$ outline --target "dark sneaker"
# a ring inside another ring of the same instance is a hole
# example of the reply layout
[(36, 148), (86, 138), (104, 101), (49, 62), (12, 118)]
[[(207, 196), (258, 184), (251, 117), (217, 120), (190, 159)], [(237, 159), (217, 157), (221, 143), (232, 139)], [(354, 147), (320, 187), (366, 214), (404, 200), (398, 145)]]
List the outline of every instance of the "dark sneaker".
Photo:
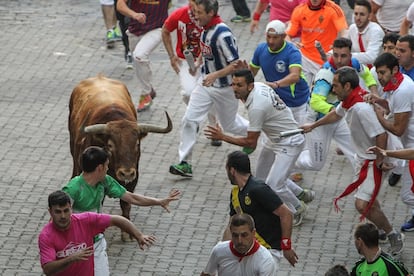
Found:
[(403, 233), (397, 232), (398, 233), (389, 234), (388, 237), (390, 244), (390, 254), (394, 256), (397, 256), (401, 254), (403, 250), (404, 246), (404, 239), (405, 237)]
[(131, 52), (128, 52), (125, 56), (126, 65), (126, 69), (133, 69), (133, 60)]
[(399, 181), (401, 177), (401, 174), (399, 174), (391, 173), (391, 174), (388, 179), (388, 182), (390, 186), (395, 186)]
[(401, 231), (405, 232), (409, 232), (414, 231), (414, 215), (413, 217), (402, 225), (401, 230)]
[(222, 145), (222, 141), (221, 140), (213, 139), (211, 141), (211, 146), (213, 146), (218, 147)]
[(303, 190), (299, 196), (297, 196), (300, 201), (301, 199), (304, 203), (308, 203), (313, 201), (315, 196), (315, 192), (311, 190), (307, 189), (303, 189)]
[(171, 165), (169, 169), (169, 171), (171, 174), (178, 175), (185, 177), (192, 177), (192, 166), (186, 162), (184, 161), (183, 161), (180, 163), (175, 165)]

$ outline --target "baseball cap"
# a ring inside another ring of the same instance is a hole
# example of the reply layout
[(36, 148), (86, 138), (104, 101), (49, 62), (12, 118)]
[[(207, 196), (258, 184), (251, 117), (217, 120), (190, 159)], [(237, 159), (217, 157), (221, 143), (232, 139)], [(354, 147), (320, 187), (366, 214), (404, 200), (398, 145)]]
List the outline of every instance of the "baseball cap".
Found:
[[(269, 33), (278, 35), (285, 34), (286, 28), (286, 24), (279, 20), (272, 20), (274, 21), (269, 22), (266, 27), (266, 33)], [(270, 29), (274, 29), (270, 31), (269, 31)]]

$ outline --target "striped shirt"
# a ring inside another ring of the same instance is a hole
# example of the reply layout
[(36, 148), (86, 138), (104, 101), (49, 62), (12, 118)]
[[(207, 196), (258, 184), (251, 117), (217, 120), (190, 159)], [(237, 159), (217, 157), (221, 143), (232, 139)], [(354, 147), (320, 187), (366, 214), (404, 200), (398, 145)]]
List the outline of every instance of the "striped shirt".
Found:
[[(202, 74), (206, 75), (213, 72), (218, 71), (224, 68), (232, 62), (239, 59), (238, 49), (237, 47), (236, 40), (228, 26), (224, 23), (220, 23), (203, 32), (200, 43), (202, 55), (204, 60), (204, 64), (202, 68)], [(231, 85), (233, 76), (229, 75), (225, 77), (219, 78), (214, 82), (213, 87), (226, 87)]]
[(146, 23), (142, 24), (132, 18), (128, 28), (129, 32), (137, 36), (141, 36), (150, 31), (159, 28), (161, 28), (165, 20), (168, 16), (168, 10), (169, 0), (135, 0), (131, 2), (130, 8), (134, 11), (138, 13), (144, 13), (146, 17)]

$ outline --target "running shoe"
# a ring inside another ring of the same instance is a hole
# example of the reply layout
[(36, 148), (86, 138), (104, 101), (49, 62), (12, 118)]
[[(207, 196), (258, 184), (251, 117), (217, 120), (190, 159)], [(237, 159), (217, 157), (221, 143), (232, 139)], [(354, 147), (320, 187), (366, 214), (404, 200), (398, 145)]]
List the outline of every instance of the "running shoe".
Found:
[(181, 163), (173, 165), (171, 165), (169, 171), (171, 174), (178, 175), (185, 177), (192, 177), (192, 166), (186, 162), (184, 161), (181, 162)]

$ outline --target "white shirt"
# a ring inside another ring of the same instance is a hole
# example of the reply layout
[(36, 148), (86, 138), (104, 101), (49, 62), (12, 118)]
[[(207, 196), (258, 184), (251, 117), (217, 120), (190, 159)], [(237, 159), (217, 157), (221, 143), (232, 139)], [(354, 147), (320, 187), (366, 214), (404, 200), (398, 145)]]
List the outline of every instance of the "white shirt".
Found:
[(374, 22), (369, 22), (365, 29), (361, 32), (363, 45), (366, 52), (362, 52), (359, 43), (359, 32), (357, 26), (353, 23), (349, 28), (348, 34), (349, 38), (352, 42), (352, 46), (351, 50), (352, 54), (352, 57), (356, 58), (360, 63), (365, 64), (373, 64), (375, 60), (381, 52), (382, 48), (382, 40), (385, 34), (380, 25)]
[[(407, 12), (406, 17), (409, 22), (414, 23), (414, 1), (410, 6)], [(410, 28), (409, 30), (409, 34), (413, 34), (413, 28)]]
[(376, 156), (375, 154), (366, 153), (366, 150), (370, 147), (376, 145), (376, 136), (386, 132), (379, 121), (375, 112), (372, 105), (365, 102), (360, 102), (355, 104), (347, 110), (342, 107), (342, 101), (336, 108), (336, 112), (339, 116), (344, 117), (349, 127), (353, 144), (357, 154), (360, 158), (368, 160), (375, 160)]
[(298, 144), (302, 143), (304, 139), (302, 134), (289, 137), (279, 140), (280, 132), (297, 129), (299, 124), (294, 119), (292, 111), (284, 103), (274, 91), (272, 88), (265, 84), (260, 82), (254, 82), (254, 88), (250, 93), (245, 103), (248, 112), (249, 124), (248, 131), (258, 132), (263, 131), (269, 139), (270, 144), (275, 143), (282, 144), (292, 144), (290, 143)]
[(251, 255), (243, 257), (241, 260), (231, 252), (230, 245), (230, 241), (223, 241), (225, 242), (220, 242), (213, 248), (207, 265), (203, 272), (212, 275), (216, 274), (220, 276), (274, 276), (277, 272), (276, 265), (270, 252), (266, 248), (261, 245), (257, 252)]
[(410, 148), (414, 147), (414, 92), (414, 82), (408, 75), (403, 75), (404, 79), (400, 85), (396, 90), (389, 92), (385, 92), (384, 96), (386, 96), (389, 103), (390, 113), (394, 118), (396, 113), (411, 112), (407, 128), (403, 135), (401, 137), (401, 141), (403, 144), (404, 148)]
[(377, 12), (376, 16), (378, 21), (383, 28), (392, 31), (399, 32), (401, 24), (412, 1), (413, 0), (372, 0), (373, 2), (381, 7)]

